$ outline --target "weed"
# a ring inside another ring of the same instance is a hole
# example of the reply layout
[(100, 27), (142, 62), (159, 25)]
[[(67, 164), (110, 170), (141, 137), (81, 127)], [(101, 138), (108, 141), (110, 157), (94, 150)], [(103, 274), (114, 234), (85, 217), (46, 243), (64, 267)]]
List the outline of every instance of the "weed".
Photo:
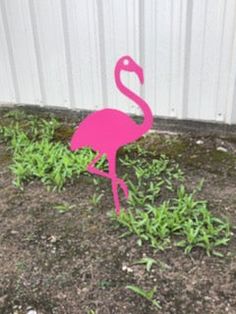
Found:
[(149, 273), (151, 269), (153, 265), (153, 264), (157, 264), (157, 261), (152, 258), (148, 257), (145, 257), (141, 259), (134, 262), (133, 264), (145, 264), (146, 266), (147, 273), (148, 271)]
[(87, 314), (96, 314), (97, 313), (96, 310), (90, 309), (87, 311)]
[(67, 212), (73, 209), (74, 207), (75, 209), (75, 205), (71, 205), (67, 203), (62, 203), (64, 204), (59, 204), (54, 206), (53, 208), (57, 210), (58, 212), (62, 214)]
[(92, 196), (91, 200), (91, 204), (95, 207), (99, 205), (97, 204), (99, 204), (101, 200), (104, 195), (103, 193), (97, 194), (98, 193), (94, 193)]
[(137, 286), (133, 285), (129, 285), (125, 287), (130, 290), (136, 294), (142, 297), (151, 302), (153, 306), (158, 307), (156, 308), (161, 309), (160, 303), (156, 300), (154, 299), (154, 295), (156, 292), (156, 287), (155, 287), (152, 289), (147, 291)]

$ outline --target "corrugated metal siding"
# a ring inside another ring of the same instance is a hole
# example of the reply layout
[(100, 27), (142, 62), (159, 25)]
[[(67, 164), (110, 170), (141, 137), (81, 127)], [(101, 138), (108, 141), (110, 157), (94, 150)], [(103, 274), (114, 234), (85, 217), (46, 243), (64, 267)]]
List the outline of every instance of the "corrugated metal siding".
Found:
[(123, 78), (127, 85), (142, 95), (149, 103), (155, 115), (174, 118), (216, 121), (236, 124), (236, 0), (230, 0), (69, 0), (0, 0), (0, 102), (30, 104), (95, 110), (104, 107), (114, 107), (128, 112), (139, 113), (139, 109), (116, 90), (113, 75), (115, 62), (121, 55), (130, 54), (145, 68), (145, 86), (141, 88), (136, 77), (126, 74)]

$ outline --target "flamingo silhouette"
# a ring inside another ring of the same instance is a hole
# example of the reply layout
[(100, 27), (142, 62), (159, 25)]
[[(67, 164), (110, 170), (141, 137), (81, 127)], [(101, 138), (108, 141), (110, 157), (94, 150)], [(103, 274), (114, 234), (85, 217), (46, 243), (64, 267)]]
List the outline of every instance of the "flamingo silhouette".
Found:
[[(148, 131), (152, 126), (153, 120), (153, 116), (150, 108), (144, 100), (129, 89), (121, 82), (120, 74), (122, 70), (136, 73), (142, 85), (144, 81), (143, 70), (130, 56), (123, 56), (117, 61), (115, 68), (115, 81), (118, 89), (125, 95), (136, 103), (141, 109), (144, 115), (144, 119), (142, 123), (138, 124), (130, 117), (126, 114), (116, 109), (103, 109), (90, 114), (79, 124), (71, 139), (70, 149), (74, 151), (83, 147), (89, 147), (98, 152), (97, 155), (87, 167), (87, 170), (91, 173), (96, 174), (111, 179), (113, 196), (117, 215), (120, 213), (120, 205), (118, 191), (118, 186), (120, 186), (124, 192), (127, 199), (128, 197), (128, 190), (127, 186), (123, 180), (117, 177), (116, 170), (116, 155), (119, 148), (138, 139)], [(109, 167), (108, 172), (103, 171), (95, 167), (96, 162), (105, 154), (108, 161)]]

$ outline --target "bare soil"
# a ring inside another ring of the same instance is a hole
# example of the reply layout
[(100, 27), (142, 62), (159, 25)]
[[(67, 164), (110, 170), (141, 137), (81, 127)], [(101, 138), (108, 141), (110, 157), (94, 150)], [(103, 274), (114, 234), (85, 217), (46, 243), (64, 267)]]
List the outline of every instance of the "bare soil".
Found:
[[(228, 247), (220, 250), (225, 254), (224, 258), (208, 256), (200, 249), (196, 249), (189, 255), (185, 255), (182, 250), (174, 247), (163, 252), (156, 252), (146, 245), (138, 247), (135, 237), (121, 238), (123, 231), (116, 226), (107, 215), (113, 206), (110, 182), (102, 178), (100, 189), (105, 194), (97, 208), (91, 204), (91, 197), (96, 191), (92, 176), (82, 175), (77, 181), (68, 183), (62, 192), (49, 191), (41, 183), (34, 181), (26, 184), (23, 190), (16, 189), (12, 183), (13, 178), (8, 166), (12, 162), (6, 145), (2, 143), (0, 147), (0, 314), (24, 314), (32, 308), (39, 314), (88, 314), (98, 313), (103, 314), (143, 314), (156, 313), (175, 314), (212, 313), (217, 314), (236, 313), (236, 238), (235, 233)], [(213, 214), (227, 216), (232, 224), (236, 226), (236, 140), (231, 138), (199, 137), (189, 134), (175, 136), (150, 134), (139, 143), (151, 151), (156, 152), (156, 157), (163, 153), (179, 163), (185, 174), (186, 182), (189, 189), (193, 188), (203, 177), (205, 180), (204, 188), (198, 197), (208, 200)], [(160, 301), (162, 309), (158, 310), (147, 301), (125, 288), (131, 284), (150, 289), (157, 286), (156, 298)], [(149, 256), (159, 261), (149, 274), (143, 265), (134, 265), (133, 263), (144, 256)], [(63, 214), (54, 209), (56, 205), (65, 203), (75, 206)], [(228, 152), (223, 152), (216, 147), (225, 147)], [(196, 144), (200, 139), (202, 144)], [(118, 170), (122, 173), (122, 167)]]

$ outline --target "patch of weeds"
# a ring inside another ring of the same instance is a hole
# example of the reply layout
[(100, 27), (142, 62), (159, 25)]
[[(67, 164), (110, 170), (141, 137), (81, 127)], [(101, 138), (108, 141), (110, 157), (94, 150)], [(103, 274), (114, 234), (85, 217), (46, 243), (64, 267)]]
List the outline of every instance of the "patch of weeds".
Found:
[(153, 306), (159, 309), (161, 309), (160, 303), (156, 300), (154, 299), (154, 295), (156, 292), (156, 287), (155, 287), (152, 289), (147, 291), (140, 287), (133, 285), (129, 285), (125, 287), (130, 290), (136, 294), (151, 302)]
[(231, 233), (230, 226), (227, 219), (214, 217), (210, 212), (206, 201), (196, 200), (196, 193), (202, 189), (204, 180), (201, 181), (192, 193), (188, 193), (183, 185), (184, 179), (184, 175), (177, 163), (172, 163), (167, 156), (161, 155), (159, 159), (151, 158), (150, 160), (148, 153), (137, 145), (132, 145), (130, 149), (136, 149), (139, 153), (139, 158), (131, 158), (127, 154), (122, 161), (123, 165), (131, 167), (134, 171), (134, 181), (127, 180), (129, 191), (128, 209), (117, 216), (113, 212), (111, 215), (119, 224), (127, 229), (123, 236), (134, 234), (138, 237), (138, 244), (141, 245), (146, 241), (154, 248), (163, 250), (173, 244), (183, 248), (186, 253), (190, 253), (194, 247), (200, 247), (204, 249), (208, 255), (212, 254), (222, 256), (217, 250), (218, 246), (227, 245), (231, 237)]
[(185, 253), (190, 253), (194, 247), (200, 247), (204, 249), (208, 255), (212, 254), (222, 256), (216, 249), (220, 246), (228, 244), (231, 236), (230, 226), (226, 219), (221, 219), (213, 216), (208, 209), (206, 201), (200, 201), (196, 200), (193, 193), (187, 193), (182, 184), (177, 191), (177, 197), (163, 202), (159, 205), (146, 204), (142, 210), (130, 208), (126, 211), (122, 210), (120, 216), (112, 216), (117, 220), (119, 224), (128, 229), (125, 235), (134, 234), (138, 237), (138, 244), (141, 245), (146, 241), (154, 248), (163, 250), (168, 247), (175, 236), (178, 240), (172, 241), (178, 246), (184, 248)]
[(124, 165), (129, 167), (133, 169), (134, 173), (135, 181), (127, 180), (129, 188), (129, 199), (128, 203), (131, 208), (142, 207), (147, 203), (154, 204), (157, 199), (160, 198), (160, 193), (163, 189), (167, 190), (171, 192), (175, 191), (177, 182), (184, 182), (184, 177), (183, 173), (177, 164), (172, 164), (169, 159), (165, 155), (161, 155), (159, 159), (154, 159), (148, 160), (146, 153), (142, 152), (143, 156), (137, 159), (130, 159), (127, 154), (124, 159), (120, 161)]
[[(0, 126), (0, 135), (8, 142), (13, 155), (12, 158), (13, 163), (10, 168), (15, 177), (14, 184), (18, 187), (22, 187), (23, 182), (36, 178), (37, 178), (47, 185), (56, 188), (61, 189), (67, 180), (73, 177), (78, 177), (81, 173), (85, 171), (88, 164), (94, 158), (94, 154), (91, 150), (86, 148), (74, 153), (70, 151), (66, 145), (60, 142), (54, 142), (54, 135), (55, 131), (60, 125), (56, 119), (45, 120), (33, 116), (25, 120), (24, 125), (20, 124), (18, 120), (12, 120), (9, 126)], [(105, 158), (103, 158), (98, 166), (105, 167)]]
[[(23, 139), (23, 144), (20, 137), (18, 137), (16, 143), (13, 144), (14, 153), (13, 156), (13, 163), (10, 168), (15, 176), (15, 180), (14, 182), (17, 187), (21, 186), (23, 182), (35, 178), (40, 179), (44, 184), (53, 186), (57, 188), (61, 189), (65, 183), (67, 179), (72, 178), (72, 176), (79, 176), (81, 172), (84, 172), (88, 163), (92, 160), (93, 156), (92, 152), (88, 150), (82, 150), (77, 153), (71, 153), (66, 146), (60, 143), (52, 143), (46, 139), (35, 142), (31, 142), (26, 139)], [(27, 141), (29, 145), (26, 145)]]

